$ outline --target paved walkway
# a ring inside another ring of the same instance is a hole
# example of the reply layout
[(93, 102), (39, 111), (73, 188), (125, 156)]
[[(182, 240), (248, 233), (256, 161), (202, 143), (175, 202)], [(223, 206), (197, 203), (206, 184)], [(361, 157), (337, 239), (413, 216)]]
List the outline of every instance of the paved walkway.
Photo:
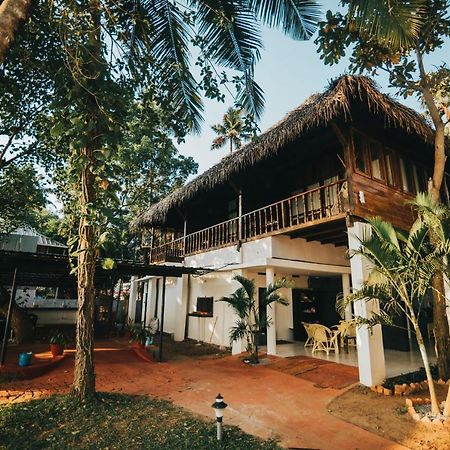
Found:
[[(343, 391), (330, 388), (318, 389), (309, 381), (276, 371), (264, 366), (252, 367), (244, 365), (235, 357), (183, 360), (160, 364), (141, 361), (132, 351), (117, 342), (98, 343), (95, 354), (97, 383), (97, 390), (149, 395), (170, 400), (178, 405), (212, 419), (213, 413), (211, 405), (219, 391), (229, 405), (225, 415), (225, 423), (237, 425), (247, 432), (266, 438), (278, 438), (285, 447), (340, 450), (399, 450), (403, 447), (338, 419), (327, 412), (327, 404)], [(21, 401), (55, 392), (67, 392), (70, 388), (73, 371), (73, 358), (68, 358), (54, 371), (35, 379), (11, 382), (0, 387), (0, 403)]]

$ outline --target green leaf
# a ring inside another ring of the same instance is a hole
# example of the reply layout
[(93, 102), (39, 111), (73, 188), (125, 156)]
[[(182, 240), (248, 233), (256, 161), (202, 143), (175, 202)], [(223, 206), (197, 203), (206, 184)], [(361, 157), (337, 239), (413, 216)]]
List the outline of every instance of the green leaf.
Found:
[(117, 265), (115, 260), (111, 258), (104, 258), (101, 263), (102, 268), (105, 270), (111, 270), (115, 268), (116, 266)]

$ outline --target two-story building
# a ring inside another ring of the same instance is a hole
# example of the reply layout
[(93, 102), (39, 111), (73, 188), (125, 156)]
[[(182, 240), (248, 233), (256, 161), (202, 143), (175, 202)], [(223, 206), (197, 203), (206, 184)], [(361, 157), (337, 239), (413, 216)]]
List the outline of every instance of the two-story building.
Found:
[[(180, 341), (186, 337), (229, 347), (229, 330), (236, 318), (228, 305), (217, 300), (232, 293), (238, 287), (232, 276), (238, 273), (256, 280), (259, 291), (281, 275), (291, 281), (292, 288), (283, 291), (290, 301), (289, 307), (278, 305), (268, 311), (273, 324), (267, 329), (267, 353), (277, 355), (277, 341), (304, 340), (303, 322), (319, 322), (330, 327), (340, 321), (335, 307), (336, 295), (361, 285), (368, 270), (361, 258), (348, 259), (348, 250), (357, 248), (365, 227), (364, 218), (377, 215), (406, 230), (413, 222), (412, 208), (405, 203), (419, 191), (424, 191), (433, 165), (433, 133), (421, 115), (378, 91), (370, 79), (357, 76), (343, 76), (332, 83), (324, 93), (314, 95), (261, 135), (143, 213), (136, 220), (134, 224), (145, 232), (150, 262), (163, 264), (167, 262), (213, 269), (211, 273), (197, 277), (184, 275), (182, 279), (168, 279), (166, 283), (167, 301), (164, 326)], [(377, 326), (372, 333), (363, 327), (358, 330), (357, 345), (361, 382), (368, 385), (380, 382), (385, 376), (383, 348), (409, 348), (407, 331), (385, 331), (384, 346), (381, 327)], [(160, 315), (161, 278), (150, 278), (144, 285), (149, 317)], [(353, 306), (355, 314), (368, 316), (376, 304), (359, 302)], [(237, 354), (245, 349), (237, 342), (232, 351)], [(346, 313), (349, 319), (353, 312), (350, 308)]]

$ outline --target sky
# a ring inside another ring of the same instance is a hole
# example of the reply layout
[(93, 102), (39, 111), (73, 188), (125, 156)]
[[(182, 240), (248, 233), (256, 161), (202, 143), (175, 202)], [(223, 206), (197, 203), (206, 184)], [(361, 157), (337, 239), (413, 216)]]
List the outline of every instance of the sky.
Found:
[[(276, 30), (263, 29), (263, 36), (264, 48), (261, 59), (256, 67), (255, 78), (264, 90), (266, 103), (265, 112), (259, 125), (262, 132), (283, 118), (285, 114), (296, 107), (312, 94), (325, 90), (329, 81), (346, 72), (348, 61), (344, 60), (338, 65), (326, 66), (320, 59), (313, 37), (310, 41), (304, 42), (295, 41)], [(213, 124), (220, 123), (227, 108), (232, 105), (232, 99), (227, 103), (221, 103), (205, 100), (205, 106), (204, 121), (201, 134), (197, 136), (189, 136), (184, 143), (178, 146), (181, 154), (192, 156), (199, 164), (199, 173), (203, 172), (224, 157), (228, 151), (227, 147), (217, 150), (210, 150), (211, 143), (216, 135), (210, 128)], [(450, 48), (450, 41), (444, 47), (425, 60), (426, 66), (438, 65), (445, 61), (449, 62)], [(395, 97), (395, 91), (387, 88), (388, 84), (385, 76), (374, 77), (382, 91), (390, 94)], [(421, 105), (413, 98), (405, 100), (398, 98), (398, 100), (417, 110), (421, 110)], [(338, 1), (332, 0), (323, 0), (324, 10), (329, 9), (336, 10)]]

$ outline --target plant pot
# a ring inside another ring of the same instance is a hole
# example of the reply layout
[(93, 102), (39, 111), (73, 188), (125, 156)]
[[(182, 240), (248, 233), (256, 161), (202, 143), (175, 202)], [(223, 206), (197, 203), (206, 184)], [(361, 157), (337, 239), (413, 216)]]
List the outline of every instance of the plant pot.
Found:
[(63, 355), (64, 351), (64, 345), (62, 344), (50, 344), (50, 349), (53, 357)]
[(21, 367), (25, 367), (30, 365), (31, 364), (32, 352), (27, 352), (25, 353), (20, 353), (19, 356), (18, 365)]

